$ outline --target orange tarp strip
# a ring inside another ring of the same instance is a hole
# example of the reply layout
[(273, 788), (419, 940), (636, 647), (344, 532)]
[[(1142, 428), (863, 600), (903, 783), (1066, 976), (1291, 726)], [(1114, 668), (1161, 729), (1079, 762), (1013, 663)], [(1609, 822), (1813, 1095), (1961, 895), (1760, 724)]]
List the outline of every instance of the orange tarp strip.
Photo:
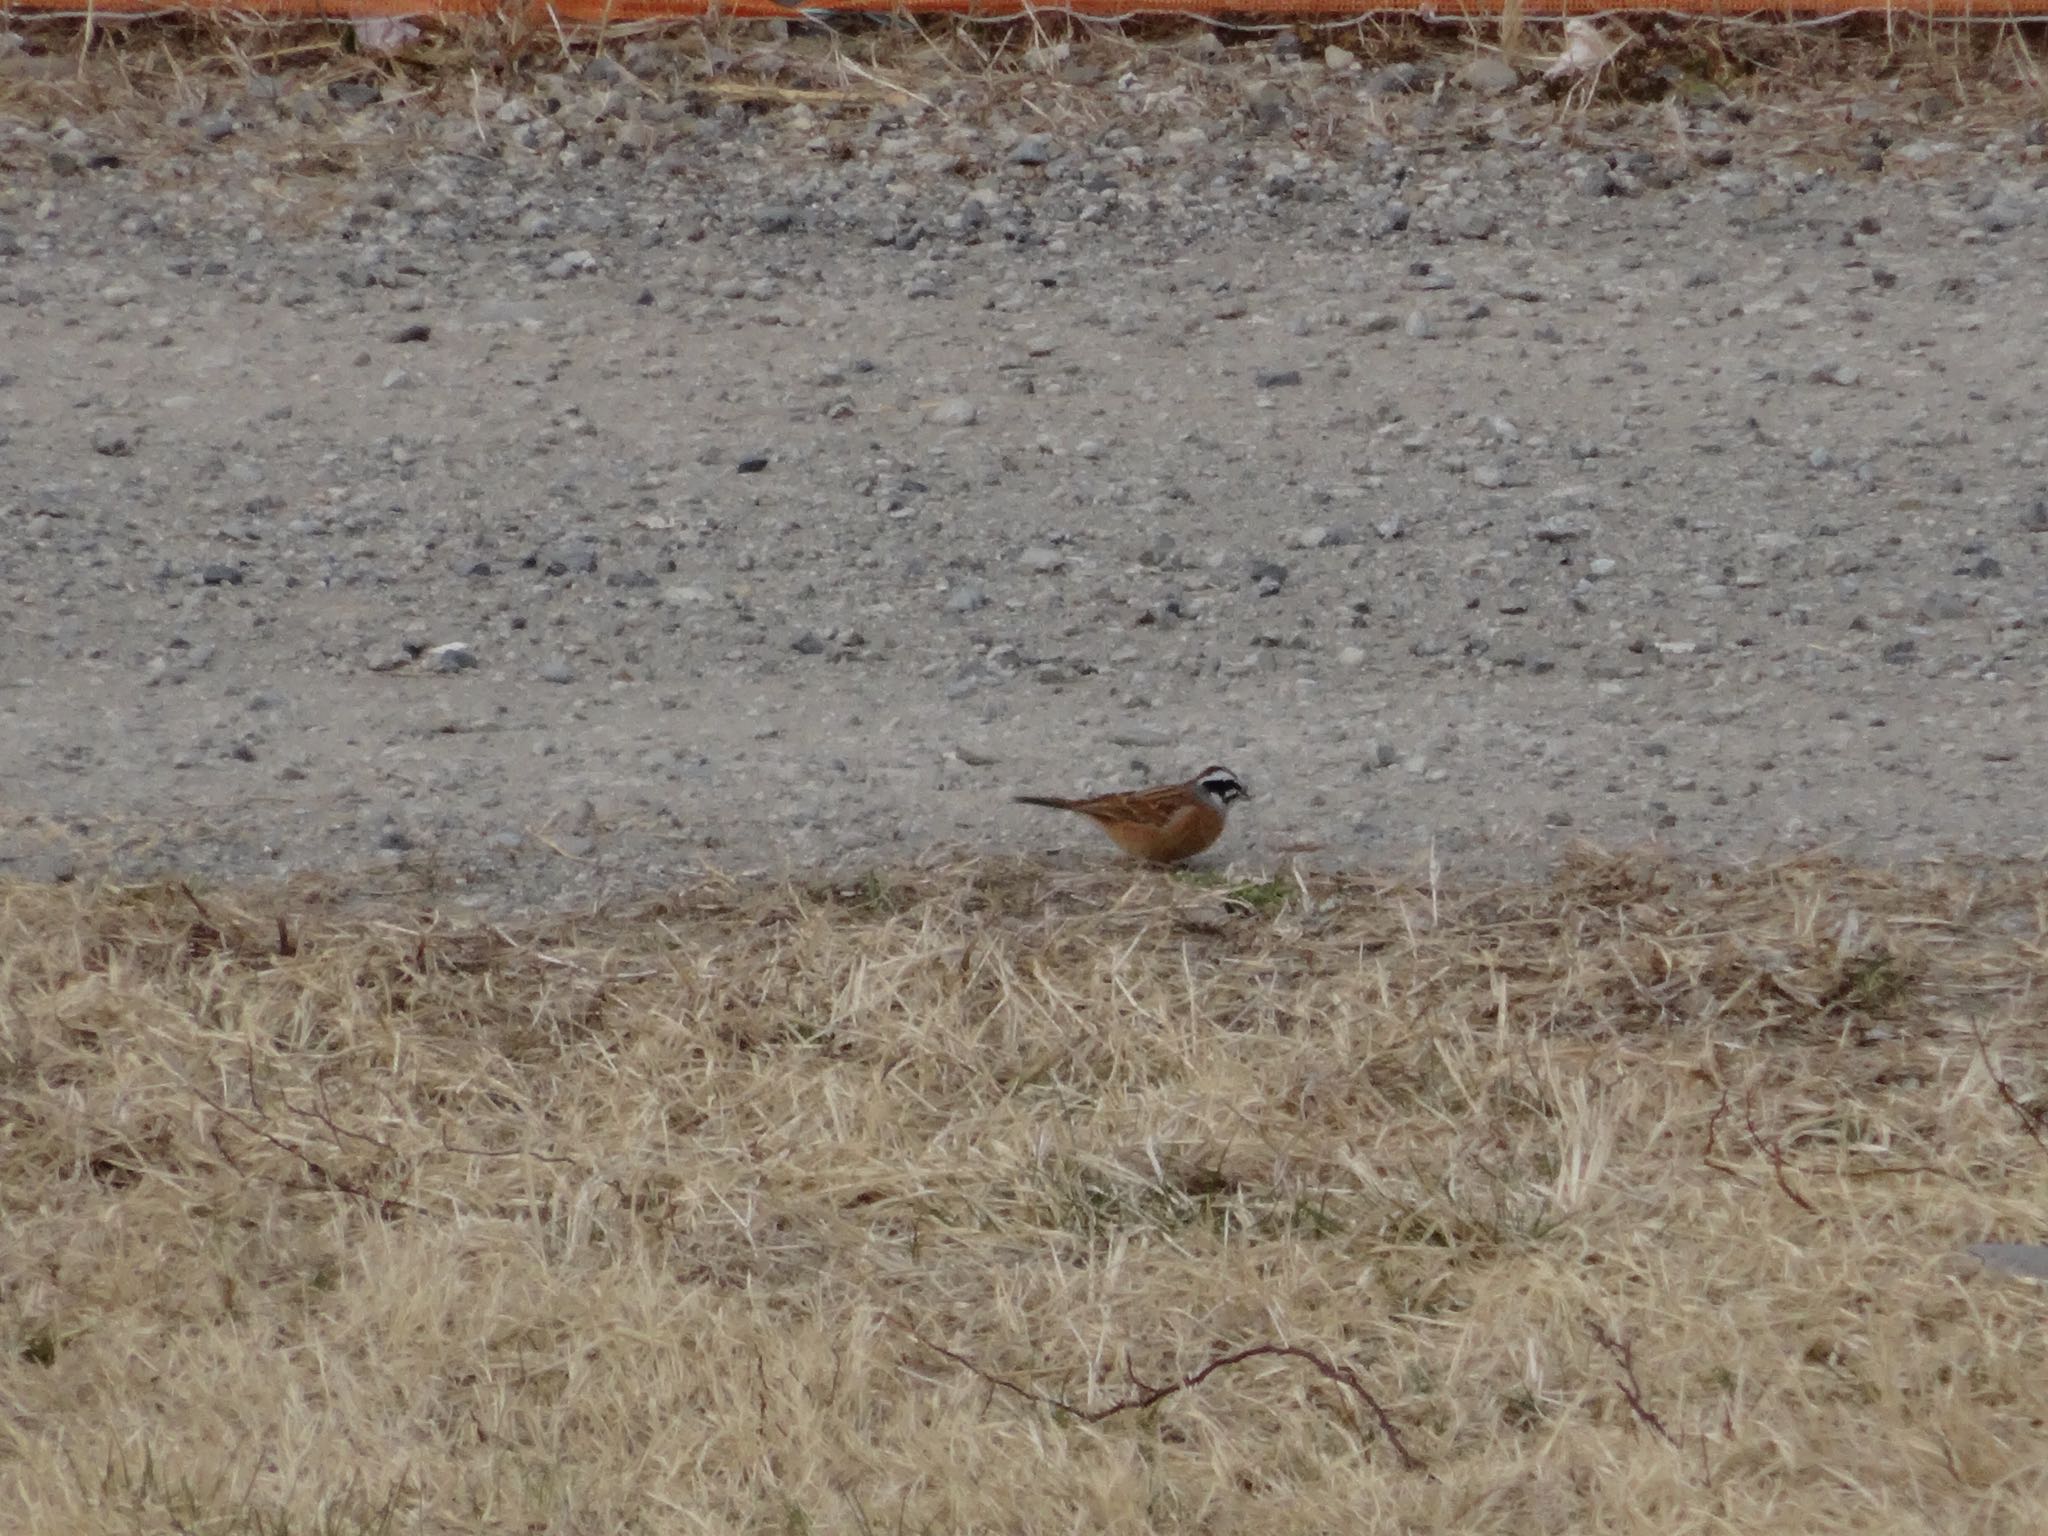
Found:
[[(347, 20), (380, 17), (519, 17), (577, 25), (720, 16), (747, 18), (796, 18), (808, 12), (945, 14), (995, 21), (1037, 14), (1106, 17), (1169, 15), (1203, 18), (1232, 16), (1343, 18), (1403, 14), (1454, 20), (1498, 17), (1510, 0), (1071, 0), (1039, 5), (1016, 0), (831, 0), (797, 7), (770, 0), (174, 0), (0, 0), (0, 17), (35, 12), (82, 16), (121, 16), (205, 13), (270, 21)], [(1712, 17), (1885, 15), (1908, 19), (2032, 19), (2048, 15), (2048, 0), (1919, 0), (1896, 6), (1857, 0), (1627, 0), (1522, 0), (1519, 13), (1530, 18), (1634, 13)]]

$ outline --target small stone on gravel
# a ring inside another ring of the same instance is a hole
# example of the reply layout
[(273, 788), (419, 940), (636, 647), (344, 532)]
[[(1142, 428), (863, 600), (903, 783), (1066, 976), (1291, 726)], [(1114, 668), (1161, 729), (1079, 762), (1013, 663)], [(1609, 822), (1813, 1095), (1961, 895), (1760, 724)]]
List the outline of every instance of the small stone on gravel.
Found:
[(936, 401), (926, 408), (925, 418), (932, 425), (951, 428), (972, 426), (978, 419), (979, 413), (976, 403), (964, 397), (955, 396)]
[(1487, 95), (1500, 95), (1515, 90), (1520, 83), (1520, 77), (1513, 65), (1496, 55), (1487, 55), (1473, 60), (1458, 71), (1455, 77), (1458, 83), (1480, 94)]
[(470, 644), (460, 641), (452, 641), (431, 647), (426, 653), (425, 658), (431, 670), (441, 673), (454, 673), (476, 668), (479, 664), (479, 659)]
[(1490, 213), (1480, 209), (1468, 208), (1463, 210), (1456, 216), (1453, 226), (1455, 232), (1463, 238), (1475, 240), (1487, 240), (1498, 230), (1498, 220)]

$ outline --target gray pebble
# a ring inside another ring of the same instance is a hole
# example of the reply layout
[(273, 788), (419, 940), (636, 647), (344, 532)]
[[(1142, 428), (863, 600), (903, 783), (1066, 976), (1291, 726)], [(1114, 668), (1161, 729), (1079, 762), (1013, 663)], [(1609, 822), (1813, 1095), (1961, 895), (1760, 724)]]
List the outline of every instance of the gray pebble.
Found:
[(925, 411), (925, 418), (931, 425), (953, 428), (971, 426), (978, 420), (978, 406), (971, 400), (964, 397), (955, 396), (933, 402)]
[(798, 634), (791, 643), (791, 649), (802, 655), (818, 655), (825, 652), (826, 642), (813, 631), (807, 629)]
[(562, 545), (550, 552), (539, 561), (546, 574), (553, 576), (594, 573), (598, 567), (598, 551), (594, 544), (582, 541)]
[(1302, 375), (1299, 369), (1287, 368), (1285, 369), (1265, 369), (1257, 370), (1254, 375), (1254, 385), (1260, 389), (1268, 389), (1300, 386), (1302, 382)]
[(1052, 138), (1046, 134), (1029, 134), (1020, 139), (1009, 151), (1008, 159), (1012, 164), (1032, 166), (1043, 165), (1051, 161), (1056, 153)]
[(238, 566), (224, 563), (210, 563), (200, 568), (198, 575), (202, 584), (208, 586), (230, 585), (239, 586), (244, 582), (244, 573)]
[(1023, 550), (1018, 559), (1027, 569), (1039, 574), (1050, 574), (1058, 572), (1064, 568), (1066, 562), (1060, 552), (1048, 546), (1031, 546)]
[(1594, 164), (1579, 171), (1577, 177), (1578, 191), (1587, 198), (1603, 199), (1618, 196), (1625, 190), (1624, 183), (1616, 177), (1611, 168), (1604, 164)]
[(431, 670), (441, 673), (454, 673), (476, 668), (479, 664), (479, 659), (469, 644), (461, 641), (451, 641), (430, 648), (424, 655)]
[(1489, 238), (1498, 230), (1498, 221), (1492, 214), (1480, 209), (1468, 208), (1460, 211), (1453, 223), (1454, 232), (1465, 239), (1484, 240)]
[(1405, 334), (1412, 339), (1431, 339), (1437, 334), (1434, 324), (1426, 313), (1418, 309), (1410, 312), (1403, 326)]
[(540, 680), (551, 684), (564, 685), (573, 683), (577, 675), (565, 657), (555, 657), (547, 660), (539, 667), (538, 674)]
[(1480, 94), (1499, 95), (1515, 90), (1520, 83), (1520, 77), (1513, 65), (1497, 55), (1486, 55), (1473, 60), (1458, 71), (1455, 78), (1458, 83)]
[(131, 454), (134, 448), (134, 434), (132, 429), (124, 425), (105, 423), (94, 428), (90, 442), (95, 453), (109, 457), (122, 457)]
[(948, 595), (945, 606), (949, 612), (962, 614), (976, 611), (986, 606), (989, 600), (984, 590), (978, 585), (971, 583), (962, 583), (954, 587)]

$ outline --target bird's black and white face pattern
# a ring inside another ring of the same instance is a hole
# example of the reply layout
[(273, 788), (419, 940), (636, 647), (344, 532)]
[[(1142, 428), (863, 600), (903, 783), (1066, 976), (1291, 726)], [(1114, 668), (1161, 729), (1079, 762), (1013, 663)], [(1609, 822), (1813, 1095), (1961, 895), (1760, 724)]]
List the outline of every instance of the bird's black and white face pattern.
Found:
[(1232, 771), (1222, 766), (1213, 766), (1204, 770), (1196, 777), (1195, 784), (1200, 793), (1221, 807), (1250, 797), (1250, 791)]

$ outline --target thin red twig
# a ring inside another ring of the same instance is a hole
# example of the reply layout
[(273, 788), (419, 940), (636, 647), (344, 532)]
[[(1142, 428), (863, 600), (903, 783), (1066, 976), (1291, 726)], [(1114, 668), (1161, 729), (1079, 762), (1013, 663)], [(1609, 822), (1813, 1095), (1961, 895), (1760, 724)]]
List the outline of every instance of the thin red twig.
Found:
[(1180, 1392), (1198, 1386), (1216, 1372), (1257, 1358), (1286, 1358), (1301, 1361), (1332, 1382), (1349, 1390), (1368, 1409), (1404, 1471), (1426, 1471), (1425, 1464), (1408, 1449), (1394, 1420), (1353, 1369), (1303, 1346), (1263, 1343), (1217, 1355), (1196, 1370), (1171, 1381), (1154, 1384), (1142, 1381), (1126, 1356), (1125, 1373), (1135, 1392), (1098, 1408), (1086, 1408), (987, 1371), (968, 1356), (928, 1339), (907, 1324), (899, 1324), (918, 1344), (964, 1368), (992, 1388), (1089, 1423), (1098, 1423), (1125, 1412), (1149, 1407)]
[(1635, 1367), (1632, 1341), (1618, 1338), (1595, 1317), (1587, 1316), (1586, 1326), (1594, 1342), (1614, 1360), (1621, 1373), (1615, 1382), (1616, 1388), (1638, 1421), (1651, 1430), (1675, 1450), (1683, 1450), (1681, 1443), (1647, 1401)]

